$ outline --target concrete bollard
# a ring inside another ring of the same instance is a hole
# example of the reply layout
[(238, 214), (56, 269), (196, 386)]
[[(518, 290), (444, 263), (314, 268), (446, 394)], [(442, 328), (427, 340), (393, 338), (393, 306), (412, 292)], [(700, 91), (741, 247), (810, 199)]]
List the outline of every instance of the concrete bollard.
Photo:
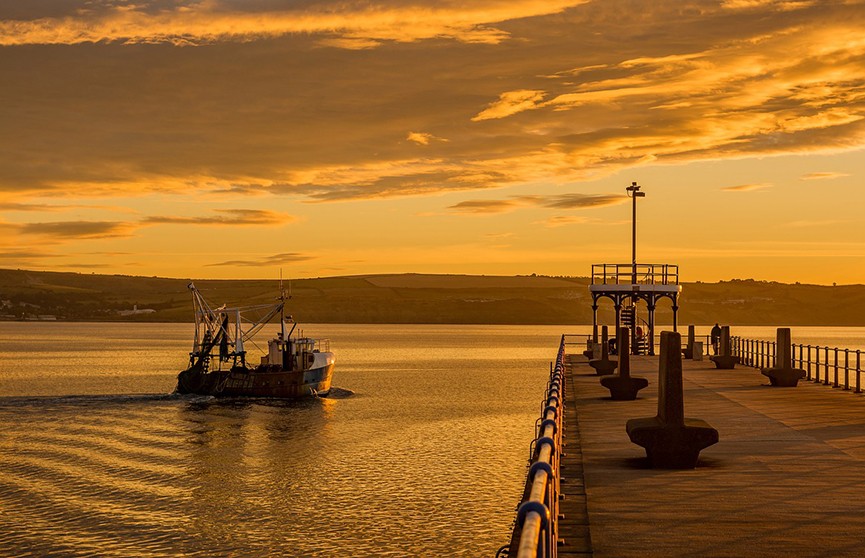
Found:
[(617, 366), (617, 362), (609, 358), (608, 327), (606, 325), (602, 326), (600, 354), (601, 354), (601, 359), (596, 358), (589, 361), (589, 365), (596, 370), (597, 375), (604, 375), (613, 374)]
[(630, 377), (629, 362), (629, 329), (626, 327), (620, 327), (617, 338), (617, 346), (619, 354), (618, 361), (618, 373), (615, 375), (602, 377), (600, 381), (603, 386), (610, 390), (612, 400), (635, 400), (637, 395), (638, 391), (648, 386), (648, 380), (641, 377)]
[(664, 468), (683, 469), (696, 467), (700, 451), (718, 442), (718, 431), (702, 420), (684, 417), (683, 385), (681, 347), (681, 337), (678, 333), (665, 331), (661, 335), (661, 350), (659, 368), (658, 401), (658, 412), (656, 416), (629, 420), (626, 424), (626, 430), (632, 442), (644, 448), (649, 462), (653, 468)]
[(683, 354), (684, 358), (689, 359), (693, 359), (694, 355), (694, 345), (696, 336), (695, 335), (695, 325), (688, 325), (688, 334), (686, 346), (683, 350)]
[(772, 386), (781, 387), (797, 387), (798, 381), (806, 376), (805, 370), (799, 369), (792, 368), (792, 354), (791, 333), (789, 328), (778, 328), (776, 334), (777, 361), (775, 367), (761, 369), (761, 373), (769, 378)]
[(730, 340), (730, 326), (722, 326), (720, 341), (720, 354), (710, 357), (710, 360), (714, 362), (717, 369), (734, 369), (735, 365), (738, 361), (738, 358), (732, 355)]

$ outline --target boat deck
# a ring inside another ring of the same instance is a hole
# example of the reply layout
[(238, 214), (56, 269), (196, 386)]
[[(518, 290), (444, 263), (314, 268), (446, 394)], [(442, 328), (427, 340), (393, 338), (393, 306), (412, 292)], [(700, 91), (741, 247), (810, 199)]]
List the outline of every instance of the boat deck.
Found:
[(644, 449), (631, 443), (624, 429), (627, 419), (657, 414), (658, 357), (631, 357), (631, 375), (646, 377), (651, 382), (636, 401), (612, 401), (582, 356), (566, 372), (566, 434), (570, 448), (568, 458), (581, 455), (581, 463), (563, 468), (565, 500), (578, 510), (585, 490), (588, 530), (576, 511), (561, 524), (559, 556), (633, 557), (658, 556), (718, 557), (725, 556), (864, 556), (865, 546), (865, 396), (803, 380), (797, 388), (772, 388), (758, 370), (739, 366), (734, 370), (717, 370), (710, 361), (683, 361), (685, 416), (703, 419), (719, 431), (720, 443), (703, 450), (696, 470), (653, 470), (646, 467)]

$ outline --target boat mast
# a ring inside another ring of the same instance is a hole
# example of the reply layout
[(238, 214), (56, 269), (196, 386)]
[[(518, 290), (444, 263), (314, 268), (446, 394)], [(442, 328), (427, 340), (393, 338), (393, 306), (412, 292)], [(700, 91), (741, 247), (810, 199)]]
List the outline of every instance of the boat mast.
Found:
[(235, 331), (235, 351), (237, 354), (241, 354), (244, 352), (243, 343), (243, 338), (241, 326), (241, 315), (240, 308), (236, 308), (235, 311), (236, 324)]
[[(195, 353), (198, 351), (200, 344), (200, 322), (197, 301), (194, 295), (193, 298), (193, 311), (195, 327), (193, 347), (191, 352)], [(193, 282), (191, 282), (186, 286), (190, 291), (194, 293), (196, 289)]]
[(280, 282), (279, 286), (280, 294), (280, 315), (281, 337), (283, 342), (287, 342), (286, 333), (285, 320), (284, 309), (286, 297), (285, 292), (283, 285), (282, 269), (280, 267)]

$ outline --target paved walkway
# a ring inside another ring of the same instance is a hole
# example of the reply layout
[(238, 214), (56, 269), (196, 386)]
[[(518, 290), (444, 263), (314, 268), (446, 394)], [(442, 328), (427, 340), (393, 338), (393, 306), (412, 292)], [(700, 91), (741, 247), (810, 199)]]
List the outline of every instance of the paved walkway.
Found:
[[(684, 471), (647, 469), (642, 448), (631, 443), (624, 429), (627, 419), (657, 414), (657, 357), (632, 357), (631, 375), (649, 378), (650, 384), (635, 402), (613, 402), (592, 369), (581, 361), (570, 370), (579, 428), (591, 545), (595, 557), (662, 556), (712, 557), (721, 556), (765, 556), (810, 557), (865, 556), (865, 395), (804, 381), (796, 388), (770, 388), (767, 379), (754, 369), (716, 370), (710, 361), (684, 361), (685, 416), (703, 419), (719, 431), (720, 442), (702, 452), (697, 469)], [(564, 540), (586, 538), (582, 532), (569, 533), (566, 526), (560, 535)]]

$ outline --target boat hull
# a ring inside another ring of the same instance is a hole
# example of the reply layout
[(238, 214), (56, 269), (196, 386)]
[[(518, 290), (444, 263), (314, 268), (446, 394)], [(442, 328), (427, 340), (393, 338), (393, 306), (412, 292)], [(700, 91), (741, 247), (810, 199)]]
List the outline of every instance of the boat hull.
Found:
[(187, 394), (210, 395), (220, 397), (254, 397), (291, 399), (317, 395), (322, 396), (330, 392), (334, 364), (330, 362), (322, 366), (310, 368), (306, 370), (296, 370), (250, 369), (235, 367), (229, 370), (204, 373), (191, 369), (185, 370), (178, 375), (177, 393)]

